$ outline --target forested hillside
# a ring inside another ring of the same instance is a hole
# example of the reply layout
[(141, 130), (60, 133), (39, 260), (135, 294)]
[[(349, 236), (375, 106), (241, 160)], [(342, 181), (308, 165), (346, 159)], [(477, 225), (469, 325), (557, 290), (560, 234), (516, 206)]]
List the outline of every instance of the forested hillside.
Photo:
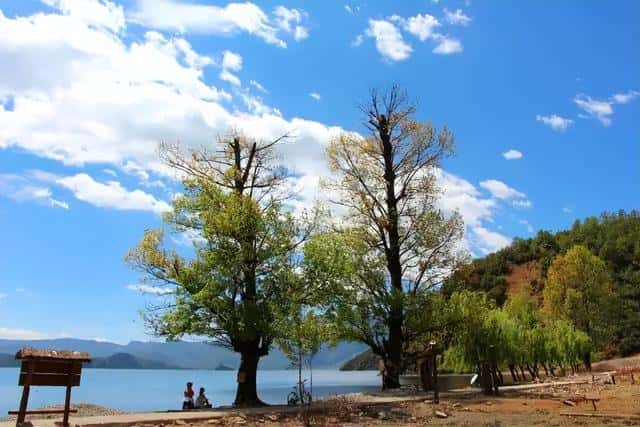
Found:
[[(604, 213), (598, 217), (589, 217), (582, 221), (576, 221), (569, 230), (552, 233), (542, 230), (532, 239), (515, 239), (510, 246), (481, 259), (477, 259), (457, 271), (442, 287), (443, 293), (448, 296), (461, 290), (483, 291), (501, 307), (510, 295), (515, 293), (529, 295), (541, 307), (546, 294), (549, 299), (554, 292), (544, 292), (545, 286), (550, 281), (549, 272), (554, 260), (558, 261), (553, 279), (554, 285), (563, 279), (559, 276), (571, 274), (571, 260), (565, 260), (560, 257), (572, 249), (572, 255), (581, 259), (593, 255), (591, 264), (596, 266), (583, 277), (592, 278), (596, 282), (610, 282), (613, 295), (609, 298), (585, 295), (596, 301), (587, 301), (603, 309), (609, 322), (606, 333), (607, 341), (602, 347), (606, 355), (625, 355), (640, 352), (640, 213), (635, 210), (630, 212)], [(599, 264), (603, 265), (604, 272), (597, 273)], [(577, 268), (584, 268), (581, 263), (574, 263)], [(575, 249), (583, 247), (589, 250)], [(567, 297), (566, 290), (562, 297)]]

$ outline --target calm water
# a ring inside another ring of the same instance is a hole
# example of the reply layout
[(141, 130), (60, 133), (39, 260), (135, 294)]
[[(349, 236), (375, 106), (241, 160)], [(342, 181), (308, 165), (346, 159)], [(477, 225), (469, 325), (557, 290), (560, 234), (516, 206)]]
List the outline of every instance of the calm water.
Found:
[[(84, 369), (82, 375), (81, 386), (72, 390), (72, 402), (86, 402), (129, 411), (148, 411), (180, 408), (182, 400), (182, 392), (187, 381), (192, 381), (196, 390), (201, 386), (206, 388), (209, 399), (215, 406), (232, 404), (235, 394), (236, 371), (178, 370), (128, 370)], [(321, 396), (379, 389), (380, 380), (376, 371), (359, 371), (343, 372), (332, 370), (316, 370), (313, 374), (313, 396)], [(286, 397), (297, 380), (297, 371), (274, 371), (267, 370), (258, 372), (258, 385), (260, 398), (269, 403), (276, 404), (286, 403)], [(0, 368), (0, 418), (6, 416), (7, 411), (17, 409), (22, 388), (17, 386), (19, 368)], [(64, 402), (64, 388), (52, 387), (32, 387), (28, 407), (33, 408)]]

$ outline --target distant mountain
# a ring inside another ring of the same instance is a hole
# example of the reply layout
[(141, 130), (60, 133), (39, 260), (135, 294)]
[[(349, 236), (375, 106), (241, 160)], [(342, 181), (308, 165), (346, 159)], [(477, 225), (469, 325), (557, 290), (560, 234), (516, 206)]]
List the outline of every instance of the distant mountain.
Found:
[(221, 363), (215, 369), (215, 370), (220, 371), (230, 371), (235, 370), (235, 369), (225, 365)]
[[(107, 342), (67, 338), (44, 340), (0, 340), (0, 354), (10, 355), (10, 360), (20, 348), (27, 346), (39, 348), (62, 349), (69, 349), (88, 352), (93, 358), (106, 358), (122, 353), (135, 357), (143, 364), (154, 363), (181, 369), (206, 369), (213, 370), (222, 365), (235, 369), (239, 366), (239, 355), (227, 349), (206, 343), (178, 341), (172, 342), (144, 342), (134, 341), (124, 345)], [(364, 350), (364, 345), (355, 343), (343, 343), (333, 348), (323, 348), (314, 359), (313, 366), (317, 369), (336, 369), (343, 363)], [(288, 369), (291, 364), (284, 354), (275, 347), (269, 355), (261, 359), (259, 367), (263, 369)], [(109, 363), (116, 363), (117, 359)]]
[(179, 367), (175, 365), (170, 365), (166, 363), (158, 361), (145, 359), (126, 353), (117, 353), (107, 357), (101, 357), (93, 358), (91, 362), (86, 365), (87, 368), (120, 369), (179, 369)]
[(363, 370), (378, 370), (379, 357), (374, 354), (370, 349), (367, 349), (346, 362), (342, 366), (338, 369), (342, 371)]

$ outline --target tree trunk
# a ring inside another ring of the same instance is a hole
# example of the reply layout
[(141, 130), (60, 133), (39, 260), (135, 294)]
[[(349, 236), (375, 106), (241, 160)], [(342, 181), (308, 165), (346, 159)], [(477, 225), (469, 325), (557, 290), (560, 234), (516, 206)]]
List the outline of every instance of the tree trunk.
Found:
[(389, 338), (385, 343), (385, 351), (387, 355), (385, 359), (385, 367), (384, 374), (383, 389), (394, 389), (400, 387), (399, 377), (401, 369), (402, 327), (402, 320), (392, 319), (389, 322)]
[(389, 125), (389, 118), (383, 115), (378, 116), (379, 124), (379, 136), (382, 143), (384, 163), (384, 178), (386, 190), (387, 224), (384, 224), (388, 237), (388, 248), (384, 251), (391, 284), (392, 300), (390, 307), (388, 320), (389, 334), (388, 340), (384, 342), (384, 349), (387, 356), (385, 360), (385, 370), (386, 380), (383, 385), (388, 389), (400, 388), (399, 377), (402, 366), (403, 333), (402, 328), (404, 317), (404, 308), (402, 298), (397, 298), (403, 294), (402, 279), (402, 267), (400, 254), (399, 217), (397, 204), (398, 200), (396, 194), (396, 175), (394, 167), (393, 145), (391, 139), (391, 131)]
[(535, 372), (528, 363), (526, 366), (532, 378), (532, 380), (535, 380), (536, 376)]
[(509, 364), (508, 367), (510, 371), (510, 373), (514, 382), (515, 383), (519, 382), (519, 380), (513, 364)]
[(241, 353), (241, 363), (238, 372), (238, 380), (237, 391), (234, 403), (234, 406), (250, 407), (253, 406), (265, 406), (266, 404), (260, 400), (257, 394), (257, 370), (260, 357), (258, 347), (254, 350), (246, 351)]
[(585, 366), (585, 369), (589, 372), (591, 372), (592, 367), (591, 366), (591, 354), (590, 352), (586, 352), (583, 356), (583, 362)]
[(520, 369), (522, 380), (522, 381), (526, 381), (526, 377), (524, 369), (522, 365), (520, 365)]

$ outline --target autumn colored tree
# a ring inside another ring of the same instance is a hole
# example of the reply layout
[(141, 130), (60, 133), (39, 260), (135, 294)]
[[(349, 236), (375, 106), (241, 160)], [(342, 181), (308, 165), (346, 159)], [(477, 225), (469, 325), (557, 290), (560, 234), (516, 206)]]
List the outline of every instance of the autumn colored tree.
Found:
[(128, 253), (126, 259), (130, 265), (142, 272), (144, 281), (167, 287), (174, 292), (168, 304), (150, 309), (144, 317), (152, 332), (158, 336), (174, 339), (186, 335), (203, 336), (240, 354), (241, 363), (238, 372), (238, 386), (234, 404), (238, 406), (258, 405), (262, 403), (257, 394), (256, 381), (259, 360), (268, 353), (280, 331), (279, 324), (288, 316), (281, 301), (289, 301), (289, 288), (298, 284), (296, 276), (299, 260), (295, 255), (297, 246), (308, 236), (291, 215), (283, 209), (281, 186), (286, 178), (285, 173), (274, 161), (274, 147), (280, 139), (265, 144), (235, 135), (220, 140), (215, 151), (200, 149), (185, 154), (177, 146), (165, 145), (160, 148), (163, 161), (183, 176), (184, 192), (173, 200), (173, 209), (163, 217), (172, 232), (185, 233), (193, 238), (193, 257), (185, 257), (165, 246), (162, 230), (147, 230), (139, 245)]
[(551, 319), (562, 319), (570, 321), (577, 329), (583, 331), (597, 343), (602, 343), (609, 323), (608, 318), (611, 314), (611, 303), (613, 295), (611, 280), (605, 263), (583, 246), (575, 245), (563, 255), (558, 255), (553, 261), (549, 269), (543, 295), (544, 300), (543, 311), (546, 316)]
[[(345, 226), (341, 230), (343, 242), (348, 246), (325, 261), (336, 262), (341, 256), (351, 260), (350, 276), (344, 278), (342, 291), (337, 293), (336, 305), (346, 338), (363, 342), (384, 362), (383, 386), (389, 388), (399, 387), (399, 375), (407, 363), (403, 358), (408, 344), (423, 333), (414, 327), (421, 323), (409, 320), (426, 308), (416, 303), (456, 267), (463, 256), (456, 247), (462, 236), (462, 223), (459, 215), (446, 216), (435, 206), (439, 193), (434, 174), (441, 161), (454, 152), (454, 138), (447, 128), (437, 131), (432, 125), (415, 119), (415, 107), (408, 100), (405, 92), (395, 86), (383, 93), (373, 90), (363, 109), (367, 134), (362, 136), (347, 132), (334, 139), (327, 148), (328, 165), (335, 179), (327, 181), (327, 188), (336, 193), (335, 203), (346, 210)], [(329, 250), (337, 249), (325, 240)]]

